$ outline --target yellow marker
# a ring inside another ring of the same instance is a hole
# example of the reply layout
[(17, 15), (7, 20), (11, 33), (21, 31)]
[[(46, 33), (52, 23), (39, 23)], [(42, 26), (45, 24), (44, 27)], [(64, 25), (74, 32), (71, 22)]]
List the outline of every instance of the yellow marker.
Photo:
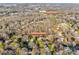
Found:
[(67, 40), (66, 37), (63, 41), (64, 44), (67, 44)]
[(55, 44), (52, 44), (51, 47), (51, 51), (55, 51)]
[(16, 47), (17, 45), (17, 43), (16, 42), (13, 42), (12, 41), (11, 46)]
[(0, 47), (3, 47), (3, 43), (1, 41), (0, 43)]

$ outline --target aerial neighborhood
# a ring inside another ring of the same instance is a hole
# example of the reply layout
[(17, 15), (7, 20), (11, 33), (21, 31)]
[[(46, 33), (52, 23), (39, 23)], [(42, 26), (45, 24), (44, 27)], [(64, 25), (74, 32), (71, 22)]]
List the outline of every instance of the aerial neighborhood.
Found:
[(74, 4), (67, 3), (69, 4), (61, 3), (32, 3), (34, 4), (30, 3), (4, 3), (0, 4), (0, 54), (3, 55), (78, 55), (79, 53), (79, 4), (75, 4), (73, 3)]

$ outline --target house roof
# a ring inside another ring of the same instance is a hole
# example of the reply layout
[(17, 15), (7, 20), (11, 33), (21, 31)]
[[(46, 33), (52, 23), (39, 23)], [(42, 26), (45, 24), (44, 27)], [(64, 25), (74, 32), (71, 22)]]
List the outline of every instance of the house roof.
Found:
[(46, 35), (48, 33), (44, 32), (33, 32), (30, 34), (35, 35)]
[(45, 12), (45, 14), (62, 14), (64, 12), (56, 11), (49, 11)]

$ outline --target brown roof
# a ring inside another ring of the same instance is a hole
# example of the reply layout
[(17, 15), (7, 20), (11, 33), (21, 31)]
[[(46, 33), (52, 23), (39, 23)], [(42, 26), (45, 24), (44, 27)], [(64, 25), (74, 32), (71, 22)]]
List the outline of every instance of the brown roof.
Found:
[(45, 12), (45, 14), (62, 14), (64, 12), (56, 11), (49, 11)]
[(30, 34), (35, 35), (46, 35), (48, 33), (44, 32), (33, 32)]

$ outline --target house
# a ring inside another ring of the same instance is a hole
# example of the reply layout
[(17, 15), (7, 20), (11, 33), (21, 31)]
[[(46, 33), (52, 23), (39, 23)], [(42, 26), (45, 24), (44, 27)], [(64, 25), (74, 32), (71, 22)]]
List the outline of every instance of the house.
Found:
[(47, 35), (47, 33), (45, 32), (32, 32), (31, 35), (38, 36)]
[(47, 11), (43, 13), (48, 15), (52, 14), (54, 15), (59, 14), (63, 14), (63, 12), (59, 11)]

